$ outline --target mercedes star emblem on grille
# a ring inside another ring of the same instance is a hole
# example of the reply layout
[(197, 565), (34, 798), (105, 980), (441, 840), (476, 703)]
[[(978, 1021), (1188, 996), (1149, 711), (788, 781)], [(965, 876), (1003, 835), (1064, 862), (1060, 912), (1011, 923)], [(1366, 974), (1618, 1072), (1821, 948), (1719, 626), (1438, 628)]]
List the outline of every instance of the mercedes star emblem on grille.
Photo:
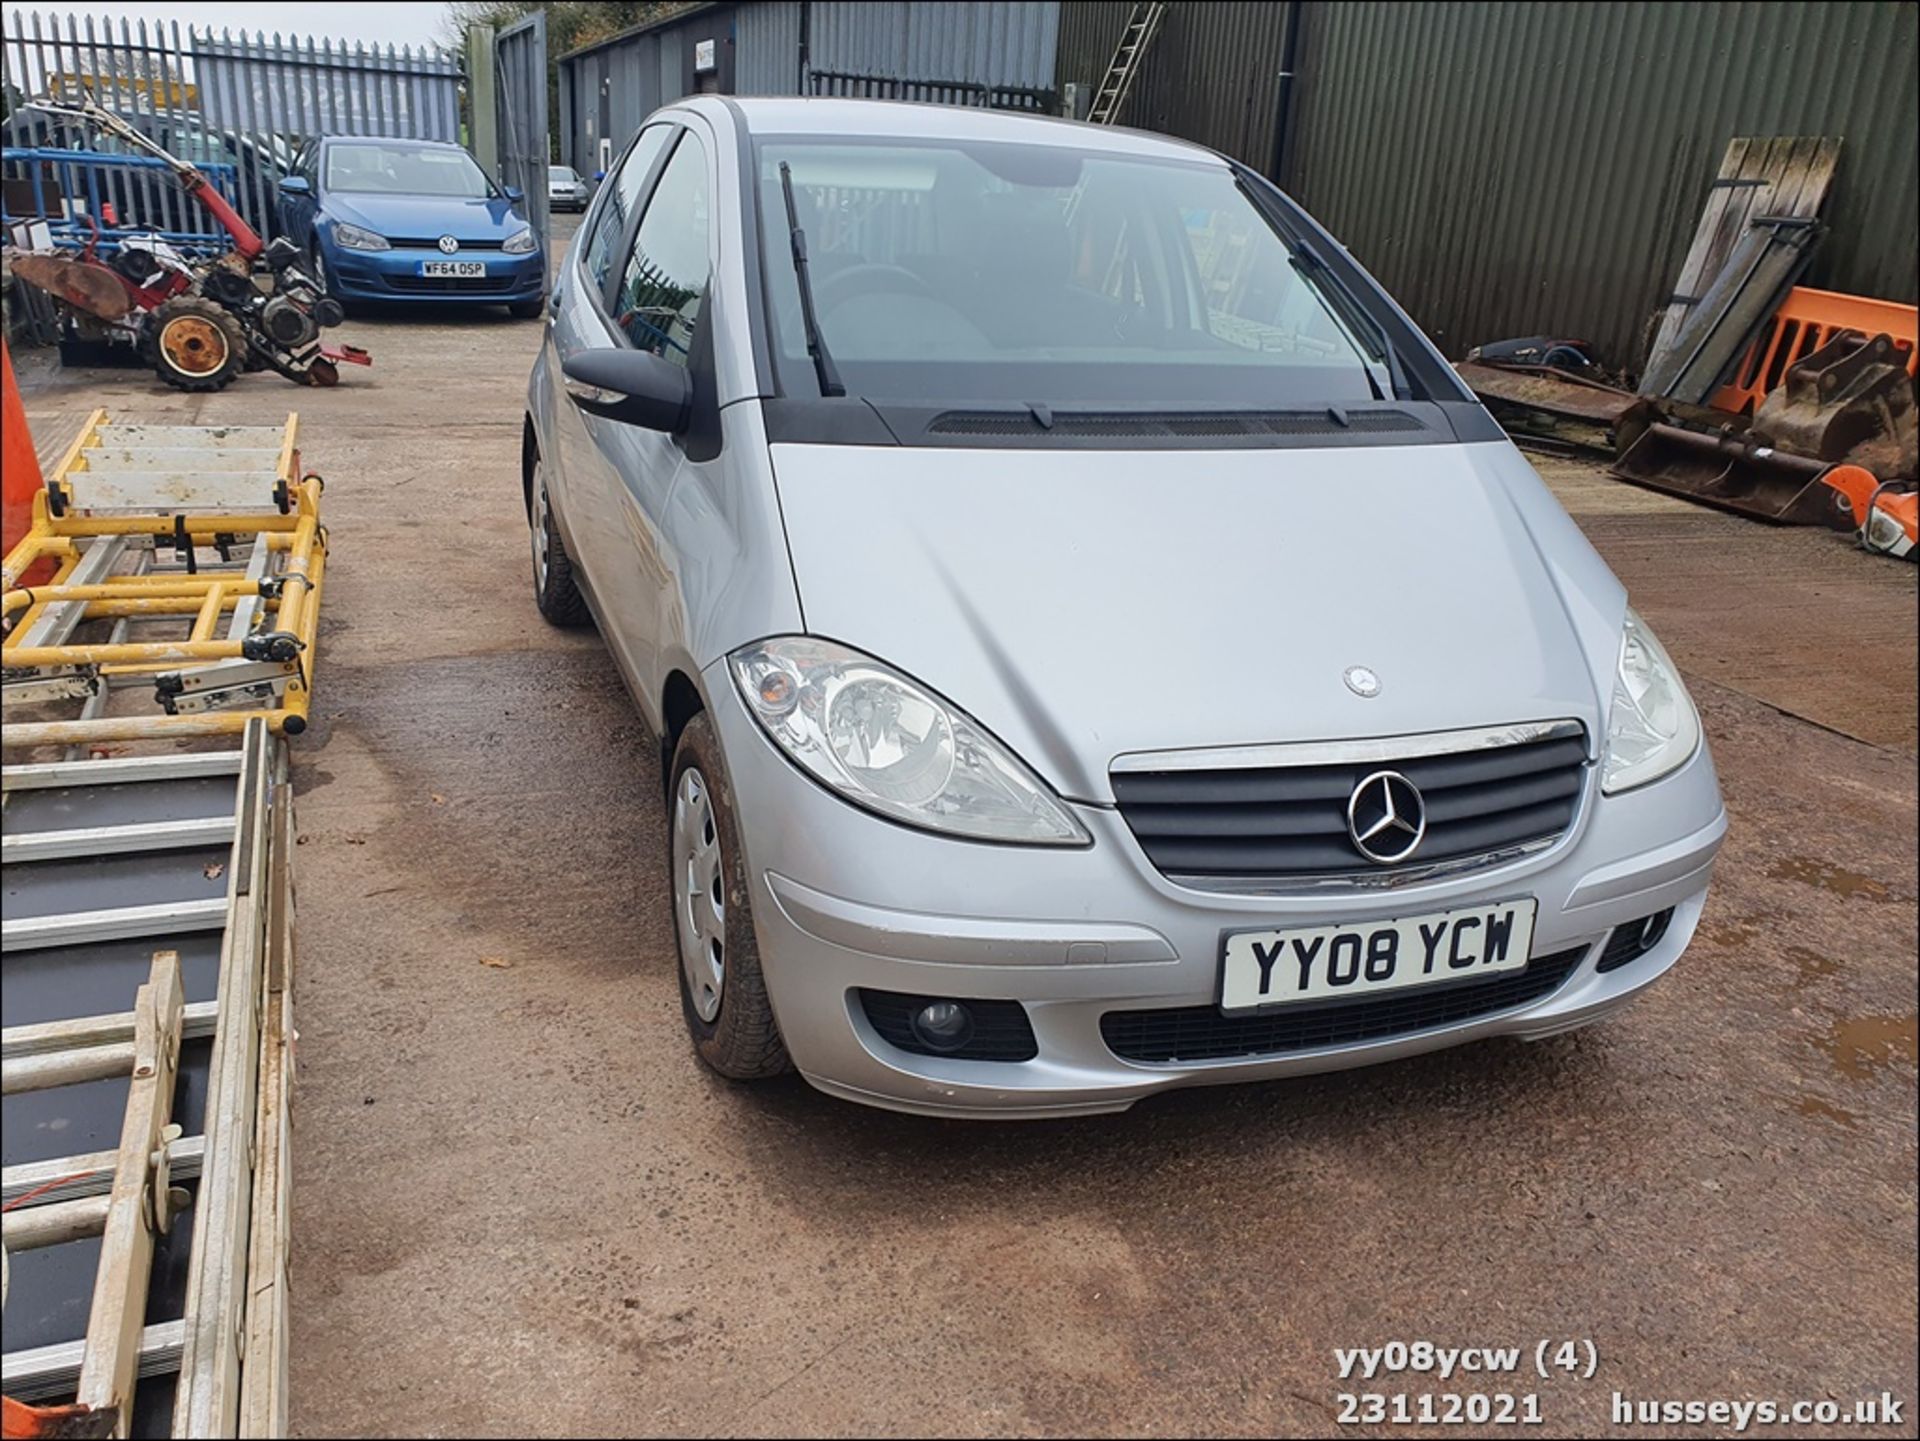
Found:
[(1347, 806), (1348, 831), (1356, 849), (1369, 860), (1382, 865), (1396, 864), (1409, 858), (1422, 841), (1426, 827), (1426, 808), (1419, 790), (1399, 772), (1384, 770), (1370, 773), (1355, 786)]
[(452, 235), (443, 235), (437, 242), (438, 249), (442, 252), (448, 254), (456, 253), (459, 248), (459, 242)]
[(1351, 691), (1362, 698), (1371, 698), (1379, 694), (1381, 687), (1380, 679), (1374, 671), (1364, 666), (1353, 666), (1346, 669), (1343, 675), (1344, 682)]

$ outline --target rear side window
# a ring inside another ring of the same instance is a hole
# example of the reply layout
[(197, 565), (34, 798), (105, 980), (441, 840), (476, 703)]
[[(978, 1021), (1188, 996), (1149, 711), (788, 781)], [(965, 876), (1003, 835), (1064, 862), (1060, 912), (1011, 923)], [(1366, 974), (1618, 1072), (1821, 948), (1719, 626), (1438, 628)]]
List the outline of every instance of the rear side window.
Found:
[(614, 306), (614, 321), (637, 348), (651, 351), (685, 367), (709, 275), (710, 199), (705, 151), (689, 131), (682, 138), (653, 193), (639, 227)]
[(660, 123), (643, 130), (617, 175), (609, 185), (584, 252), (585, 264), (596, 294), (604, 294), (606, 283), (647, 177), (672, 135), (674, 127)]

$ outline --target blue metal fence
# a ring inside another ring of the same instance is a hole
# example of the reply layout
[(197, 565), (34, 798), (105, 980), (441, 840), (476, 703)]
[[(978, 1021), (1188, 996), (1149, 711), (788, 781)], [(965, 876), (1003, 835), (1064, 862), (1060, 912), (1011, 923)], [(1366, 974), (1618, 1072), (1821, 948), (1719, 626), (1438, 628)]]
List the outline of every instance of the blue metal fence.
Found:
[[(167, 174), (165, 163), (153, 157), (37, 147), (7, 148), (0, 152), (0, 170), (9, 182), (10, 197), (0, 205), (0, 217), (8, 222), (44, 218), (56, 243), (80, 247), (96, 239), (101, 254), (114, 253), (126, 235), (154, 233), (185, 251), (218, 255), (232, 249), (232, 239), (220, 224)], [(198, 167), (222, 194), (231, 198), (238, 190), (238, 166), (208, 162)]]

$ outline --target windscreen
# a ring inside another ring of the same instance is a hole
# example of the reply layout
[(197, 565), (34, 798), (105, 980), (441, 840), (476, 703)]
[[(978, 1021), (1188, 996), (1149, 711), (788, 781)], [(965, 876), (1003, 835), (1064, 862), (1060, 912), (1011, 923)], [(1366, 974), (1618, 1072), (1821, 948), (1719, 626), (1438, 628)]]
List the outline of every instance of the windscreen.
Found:
[(820, 393), (805, 341), (780, 166), (789, 166), (797, 219), (806, 236), (818, 328), (850, 394), (907, 403), (1079, 403), (1122, 408), (1255, 408), (1359, 402), (1393, 392), (1386, 366), (1322, 299), (1282, 241), (1218, 162), (1149, 159), (1034, 145), (783, 138), (758, 144), (757, 167), (772, 345), (784, 392), (799, 397)]
[(466, 151), (452, 147), (426, 147), (387, 142), (334, 143), (327, 151), (325, 186), (330, 191), (480, 199), (496, 194), (484, 173)]

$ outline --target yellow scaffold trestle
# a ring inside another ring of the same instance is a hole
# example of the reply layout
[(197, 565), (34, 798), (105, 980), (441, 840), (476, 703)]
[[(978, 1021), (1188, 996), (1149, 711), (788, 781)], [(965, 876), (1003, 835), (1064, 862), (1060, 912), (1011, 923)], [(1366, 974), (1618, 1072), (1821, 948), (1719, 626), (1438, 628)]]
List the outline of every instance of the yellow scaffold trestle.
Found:
[[(31, 529), (5, 558), (5, 593), (0, 605), (0, 695), (7, 713), (6, 748), (239, 733), (257, 716), (275, 732), (296, 734), (306, 728), (328, 541), (320, 518), (321, 478), (300, 473), (296, 414), (283, 427), (116, 425), (96, 409), (33, 502)], [(45, 706), (80, 700), (78, 717), (47, 720)], [(122, 697), (135, 686), (150, 687), (155, 709), (130, 705)]]

